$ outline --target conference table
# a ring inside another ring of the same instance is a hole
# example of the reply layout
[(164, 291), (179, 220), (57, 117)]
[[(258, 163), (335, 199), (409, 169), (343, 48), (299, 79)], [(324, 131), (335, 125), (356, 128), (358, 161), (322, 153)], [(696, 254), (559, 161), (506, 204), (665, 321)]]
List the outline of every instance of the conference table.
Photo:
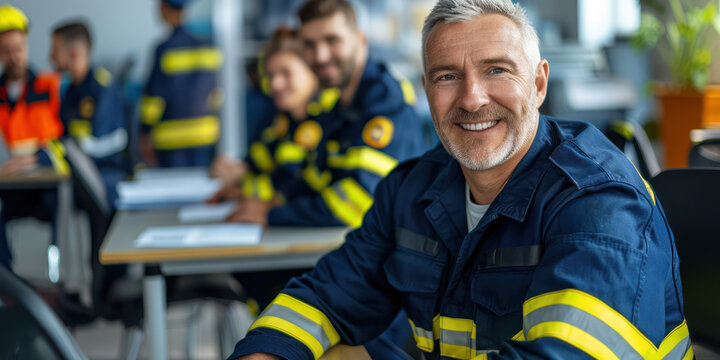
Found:
[(290, 227), (270, 227), (265, 229), (259, 243), (254, 245), (234, 246), (160, 248), (137, 248), (134, 243), (141, 233), (151, 227), (164, 227), (186, 225), (179, 222), (178, 209), (120, 210), (114, 218), (100, 250), (100, 262), (106, 265), (139, 263), (144, 265), (143, 288), (145, 323), (149, 347), (149, 358), (160, 360), (167, 359), (167, 348), (165, 276), (178, 275), (189, 275), (306, 268), (314, 266), (320, 257), (342, 245), (348, 228), (342, 227), (312, 228)]

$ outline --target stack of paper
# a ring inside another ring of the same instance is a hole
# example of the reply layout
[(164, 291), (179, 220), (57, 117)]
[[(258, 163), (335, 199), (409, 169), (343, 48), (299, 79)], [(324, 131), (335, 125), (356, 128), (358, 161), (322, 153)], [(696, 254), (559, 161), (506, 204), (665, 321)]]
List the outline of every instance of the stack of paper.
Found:
[(148, 179), (136, 181), (125, 182), (121, 182), (117, 184), (118, 197), (117, 208), (122, 209), (153, 208), (172, 208), (184, 205), (198, 203), (205, 201), (218, 191), (221, 186), (221, 181), (217, 179), (195, 177), (188, 178)]
[(220, 222), (225, 220), (229, 216), (236, 206), (236, 202), (224, 202), (226, 203), (214, 204), (203, 204), (189, 205), (181, 207), (178, 213), (180, 223), (207, 222)]
[(262, 235), (262, 226), (255, 224), (219, 224), (217, 225), (183, 226), (161, 227), (152, 227), (143, 232), (135, 241), (135, 248), (177, 248), (200, 247), (240, 246), (255, 245), (259, 243)]

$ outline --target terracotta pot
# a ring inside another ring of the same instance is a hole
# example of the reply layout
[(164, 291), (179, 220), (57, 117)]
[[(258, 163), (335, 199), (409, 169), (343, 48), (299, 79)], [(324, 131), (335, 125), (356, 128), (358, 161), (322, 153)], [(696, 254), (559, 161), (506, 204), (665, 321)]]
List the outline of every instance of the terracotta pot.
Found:
[(720, 85), (707, 86), (704, 93), (690, 88), (681, 88), (664, 85), (658, 85), (655, 89), (661, 107), (660, 136), (664, 150), (664, 168), (680, 168), (688, 166), (688, 155), (692, 145), (689, 136), (690, 130), (704, 128), (720, 128)]

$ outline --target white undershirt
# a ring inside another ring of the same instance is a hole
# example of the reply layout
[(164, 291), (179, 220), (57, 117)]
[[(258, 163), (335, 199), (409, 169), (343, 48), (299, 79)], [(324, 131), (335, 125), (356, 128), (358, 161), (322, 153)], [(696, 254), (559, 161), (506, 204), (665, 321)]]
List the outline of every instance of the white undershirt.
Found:
[(466, 197), (466, 217), (468, 228), (468, 232), (472, 231), (477, 225), (480, 221), (488, 209), (490, 205), (481, 205), (475, 204), (472, 200), (467, 182), (465, 188)]
[(15, 82), (10, 82), (7, 87), (8, 95), (10, 101), (12, 102), (16, 102), (20, 95), (23, 88), (23, 82), (19, 81), (13, 81)]

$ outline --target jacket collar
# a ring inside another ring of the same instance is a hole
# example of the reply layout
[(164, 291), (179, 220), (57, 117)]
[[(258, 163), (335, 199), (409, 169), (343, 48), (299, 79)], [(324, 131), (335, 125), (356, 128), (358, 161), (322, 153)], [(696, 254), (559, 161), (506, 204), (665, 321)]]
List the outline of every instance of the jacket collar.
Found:
[[(526, 216), (536, 189), (543, 175), (550, 164), (549, 157), (557, 140), (553, 134), (551, 122), (544, 115), (540, 115), (536, 135), (530, 148), (513, 172), (510, 178), (500, 194), (494, 200), (489, 210), (495, 209), (501, 215), (522, 222)], [(416, 202), (431, 201), (445, 203), (460, 201), (463, 216), (451, 216), (458, 227), (465, 226), (457, 230), (466, 229), (464, 210), (464, 178), (458, 162), (450, 156), (447, 152), (443, 151), (448, 164), (440, 171), (435, 180)], [(439, 161), (441, 156), (433, 154)]]

